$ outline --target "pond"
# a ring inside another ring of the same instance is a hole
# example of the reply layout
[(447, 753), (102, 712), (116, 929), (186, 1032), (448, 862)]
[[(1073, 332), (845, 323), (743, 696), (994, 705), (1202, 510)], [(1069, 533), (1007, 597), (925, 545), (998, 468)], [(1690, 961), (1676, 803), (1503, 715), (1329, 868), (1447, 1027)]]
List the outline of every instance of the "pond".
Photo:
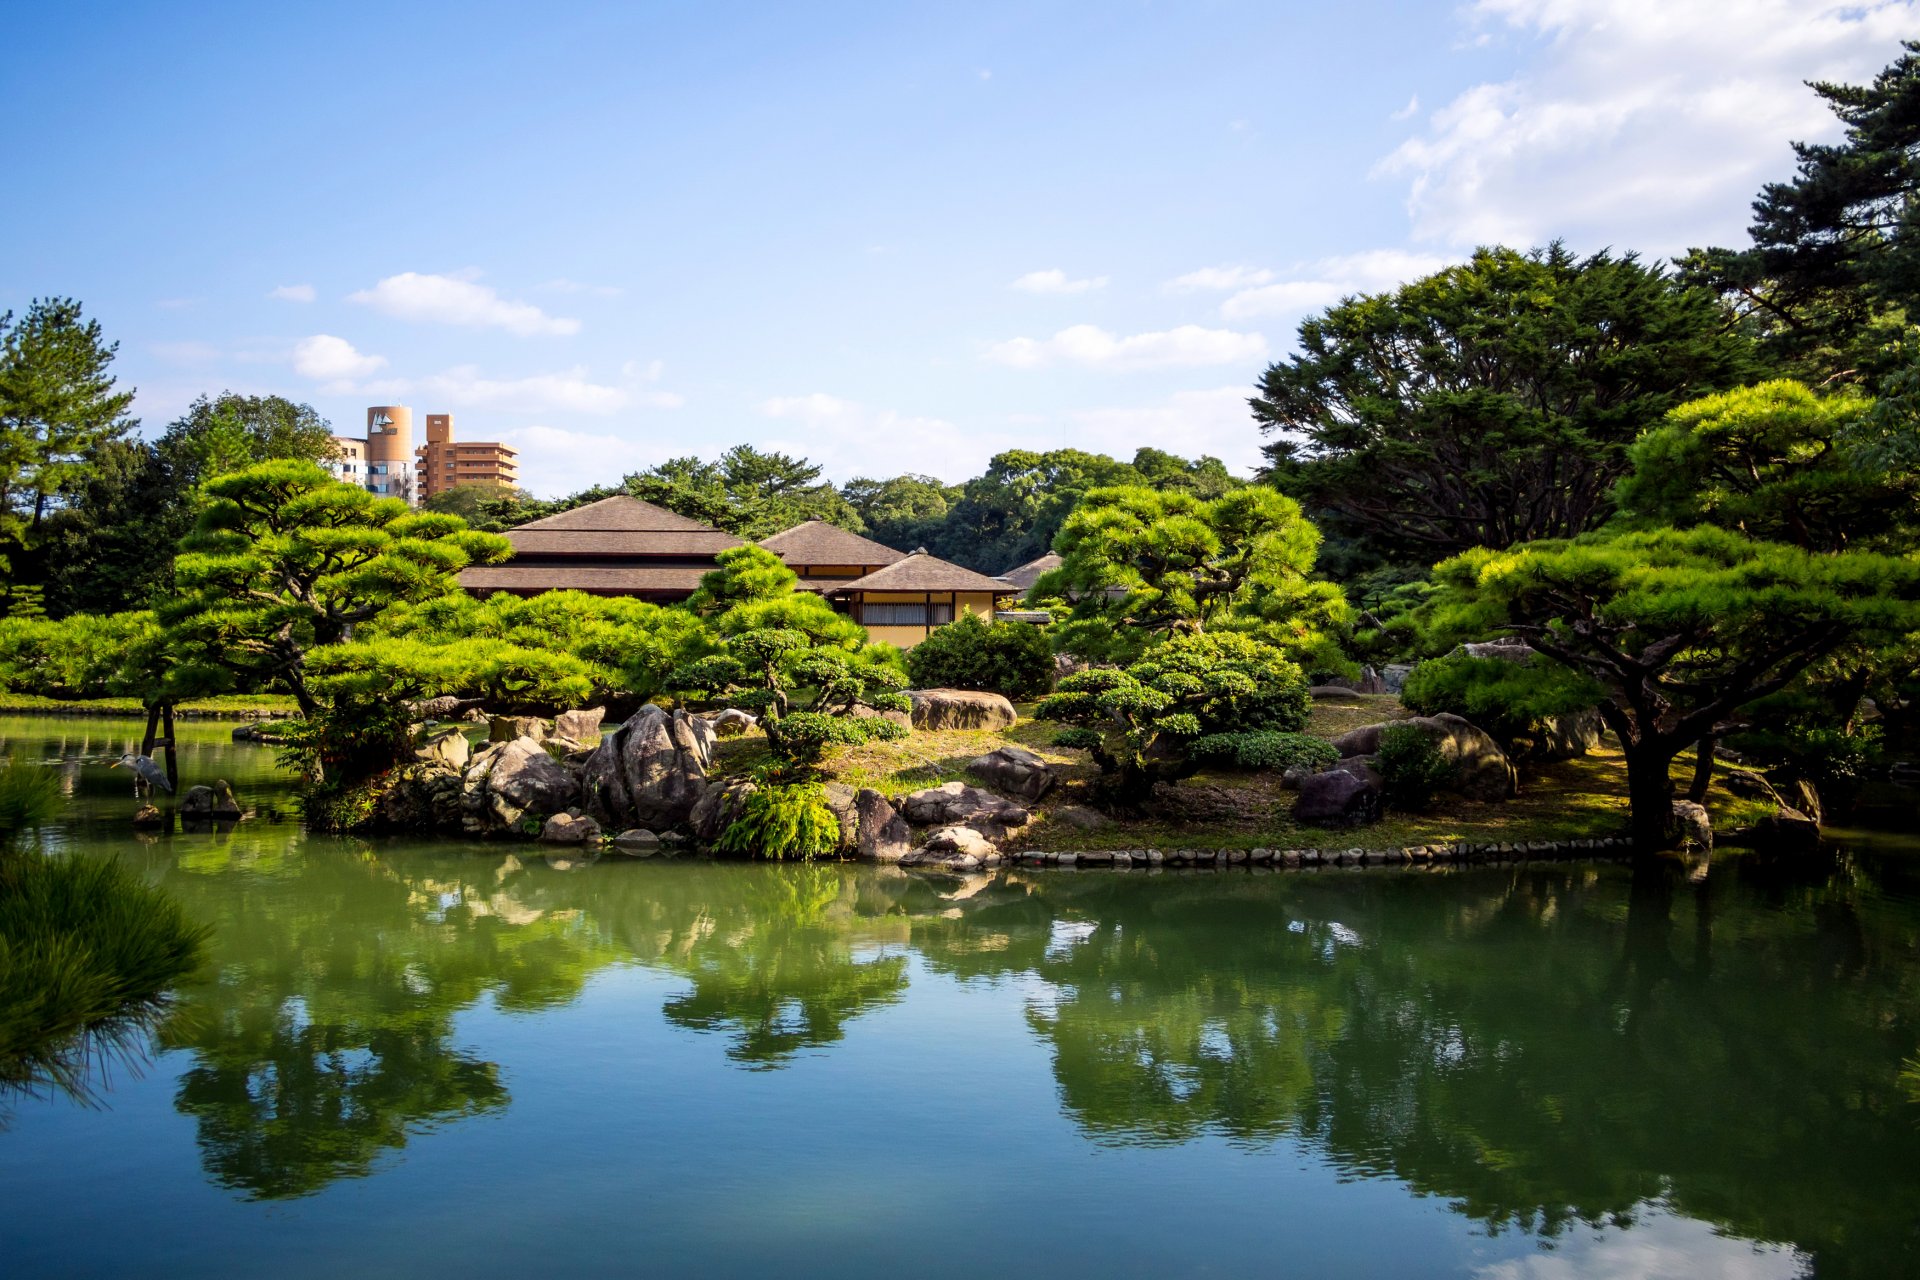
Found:
[(215, 927), (210, 961), (137, 1069), (113, 1064), (95, 1105), (62, 1098), (0, 1101), (0, 1254), (10, 1275), (527, 1274), (1574, 1276), (1920, 1275), (1920, 862), (1904, 850), (1722, 860), (1702, 884), (1600, 864), (1405, 872), (1019, 872), (944, 880), (870, 867), (544, 858), (533, 848), (306, 836), (268, 749), (229, 745), (227, 725), (183, 725), (183, 779), (227, 778), (256, 815), (231, 830), (137, 837), (127, 775), (104, 766), (139, 735), (135, 721), (0, 720), (0, 753), (61, 768), (71, 806), (42, 840), (50, 850), (111, 850)]

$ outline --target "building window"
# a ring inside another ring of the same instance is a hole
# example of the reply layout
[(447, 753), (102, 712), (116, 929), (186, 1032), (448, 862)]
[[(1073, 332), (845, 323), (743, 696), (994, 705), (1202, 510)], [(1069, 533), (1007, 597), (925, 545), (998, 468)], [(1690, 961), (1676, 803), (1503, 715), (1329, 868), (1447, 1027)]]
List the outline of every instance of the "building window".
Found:
[(943, 602), (930, 604), (915, 603), (893, 604), (863, 603), (860, 608), (860, 621), (865, 625), (939, 626), (953, 622), (953, 604)]

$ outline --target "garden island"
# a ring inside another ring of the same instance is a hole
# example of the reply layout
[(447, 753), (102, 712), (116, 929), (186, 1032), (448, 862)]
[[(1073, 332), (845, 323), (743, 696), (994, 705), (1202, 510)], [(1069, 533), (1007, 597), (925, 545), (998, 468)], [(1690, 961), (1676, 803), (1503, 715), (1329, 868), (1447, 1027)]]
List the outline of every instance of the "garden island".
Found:
[[(1749, 245), (1654, 263), (1627, 251), (1489, 245), (1402, 283), (1325, 304), (1244, 388), (1258, 473), (1149, 446), (1007, 448), (959, 485), (916, 472), (829, 482), (822, 464), (763, 443), (663, 461), (554, 499), (519, 490), (508, 446), (459, 444), (442, 414), (416, 453), (406, 405), (371, 406), (364, 440), (282, 395), (207, 393), (158, 433), (140, 434), (109, 333), (70, 297), (40, 297), (0, 317), (0, 1080), (0, 1192), (39, 1221), (0, 1229), (31, 1272), (137, 1270), (149, 1244), (181, 1270), (262, 1269), (299, 1250), (337, 1271), (359, 1232), (391, 1266), (756, 1272), (828, 1249), (865, 1274), (916, 1243), (973, 1271), (1028, 1267), (1052, 1198), (1087, 1216), (1084, 1269), (1192, 1270), (1187, 1244), (1138, 1216), (1174, 1196), (1221, 1270), (1274, 1266), (1278, 1213), (1289, 1267), (1517, 1275), (1537, 1243), (1597, 1272), (1624, 1234), (1658, 1255), (1645, 1274), (1913, 1274), (1920, 1190), (1910, 1165), (1920, 1086), (1920, 332), (1911, 210), (1920, 195), (1920, 44), (1867, 85), (1817, 87), (1845, 131), (1759, 195)], [(104, 1192), (148, 1237), (82, 1230), (88, 1176), (127, 1142), (167, 1211), (139, 1216), (134, 1180)], [(1006, 1231), (966, 1239), (926, 1201), (979, 1187)], [(126, 1097), (125, 1116), (68, 1104)]]

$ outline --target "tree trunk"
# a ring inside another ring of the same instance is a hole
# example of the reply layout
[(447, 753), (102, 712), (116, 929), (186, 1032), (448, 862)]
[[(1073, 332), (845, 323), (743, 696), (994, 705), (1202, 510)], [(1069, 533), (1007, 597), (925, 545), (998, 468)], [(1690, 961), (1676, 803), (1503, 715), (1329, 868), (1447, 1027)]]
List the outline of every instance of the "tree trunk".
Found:
[(1687, 797), (1691, 802), (1705, 804), (1714, 770), (1717, 739), (1711, 735), (1701, 739), (1696, 746), (1696, 762)]
[(1672, 751), (1641, 743), (1626, 746), (1631, 830), (1636, 857), (1647, 857), (1671, 847), (1672, 790), (1669, 774)]

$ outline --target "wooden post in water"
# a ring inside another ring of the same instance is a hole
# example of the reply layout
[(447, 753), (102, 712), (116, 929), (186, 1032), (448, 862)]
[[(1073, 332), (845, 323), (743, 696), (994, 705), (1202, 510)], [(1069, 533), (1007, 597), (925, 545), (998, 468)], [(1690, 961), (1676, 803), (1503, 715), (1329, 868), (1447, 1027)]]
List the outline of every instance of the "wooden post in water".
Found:
[[(171, 701), (150, 705), (141, 754), (151, 757), (156, 746), (165, 746), (165, 767), (169, 785), (177, 794), (178, 784), (177, 759), (175, 740), (174, 707)], [(158, 735), (163, 731), (164, 737)]]

